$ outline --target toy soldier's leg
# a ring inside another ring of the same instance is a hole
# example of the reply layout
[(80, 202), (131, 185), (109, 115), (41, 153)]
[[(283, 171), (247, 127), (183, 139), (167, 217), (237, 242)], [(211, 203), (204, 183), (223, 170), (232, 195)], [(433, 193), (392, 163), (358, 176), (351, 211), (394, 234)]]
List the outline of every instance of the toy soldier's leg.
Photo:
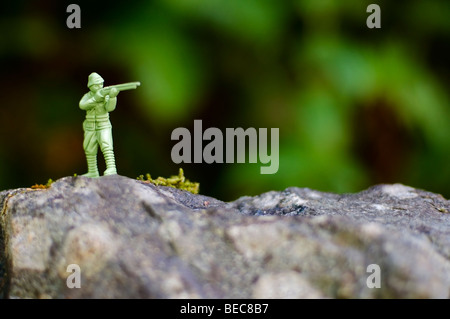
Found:
[(99, 143), (105, 159), (106, 165), (106, 169), (103, 175), (112, 175), (117, 174), (113, 149), (112, 128), (110, 127), (98, 131), (98, 137)]
[(92, 130), (85, 130), (85, 134), (83, 146), (85, 151), (88, 167), (88, 172), (82, 176), (93, 177), (99, 177), (99, 174), (97, 166), (97, 158), (98, 144), (96, 134), (96, 132)]

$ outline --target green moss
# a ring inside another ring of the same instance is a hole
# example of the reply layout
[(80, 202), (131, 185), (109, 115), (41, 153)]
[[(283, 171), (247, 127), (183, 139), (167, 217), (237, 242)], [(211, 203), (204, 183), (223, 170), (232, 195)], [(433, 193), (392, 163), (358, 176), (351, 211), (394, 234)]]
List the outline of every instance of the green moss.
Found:
[(54, 181), (51, 179), (49, 179), (45, 185), (43, 184), (36, 184), (30, 187), (33, 189), (48, 189)]
[(157, 179), (152, 179), (150, 174), (147, 173), (144, 179), (144, 175), (140, 175), (137, 179), (144, 182), (151, 183), (158, 186), (167, 186), (176, 188), (188, 191), (194, 194), (198, 194), (200, 184), (196, 182), (191, 182), (185, 178), (183, 169), (181, 167), (179, 170), (179, 174), (172, 176), (169, 178), (158, 177)]

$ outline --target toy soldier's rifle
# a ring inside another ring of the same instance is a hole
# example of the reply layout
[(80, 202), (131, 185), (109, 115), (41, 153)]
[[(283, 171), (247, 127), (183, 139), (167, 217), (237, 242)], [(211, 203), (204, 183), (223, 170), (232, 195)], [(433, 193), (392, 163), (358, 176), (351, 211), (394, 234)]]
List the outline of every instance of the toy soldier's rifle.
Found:
[(126, 83), (115, 85), (105, 87), (99, 90), (99, 94), (104, 97), (109, 94), (112, 89), (116, 89), (118, 92), (127, 90), (136, 89), (139, 85), (140, 87), (140, 82), (128, 82), (130, 83)]

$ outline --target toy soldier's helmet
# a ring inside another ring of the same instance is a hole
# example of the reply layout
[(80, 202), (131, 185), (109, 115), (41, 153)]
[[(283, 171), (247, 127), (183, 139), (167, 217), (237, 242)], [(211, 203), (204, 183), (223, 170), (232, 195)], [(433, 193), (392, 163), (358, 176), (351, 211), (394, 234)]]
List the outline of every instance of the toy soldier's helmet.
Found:
[(94, 72), (90, 74), (88, 78), (88, 88), (89, 88), (93, 85), (97, 84), (101, 84), (104, 83), (104, 80), (98, 73)]

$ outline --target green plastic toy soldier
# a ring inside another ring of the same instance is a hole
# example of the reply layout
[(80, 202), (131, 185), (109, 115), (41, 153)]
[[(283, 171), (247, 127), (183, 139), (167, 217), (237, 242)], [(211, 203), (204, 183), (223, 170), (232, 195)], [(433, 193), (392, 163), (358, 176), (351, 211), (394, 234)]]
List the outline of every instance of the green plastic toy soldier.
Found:
[(89, 75), (87, 87), (91, 90), (84, 95), (80, 101), (79, 106), (81, 109), (87, 111), (86, 118), (83, 124), (84, 134), (84, 138), (83, 147), (85, 151), (88, 167), (88, 172), (82, 176), (91, 177), (99, 177), (97, 162), (97, 156), (99, 146), (105, 158), (106, 168), (104, 175), (110, 175), (117, 174), (113, 149), (112, 126), (109, 117), (109, 112), (113, 111), (116, 107), (117, 101), (117, 96), (119, 92), (125, 90), (136, 89), (140, 82), (134, 82), (116, 85), (107, 87), (103, 87), (104, 80), (100, 75), (94, 72)]

